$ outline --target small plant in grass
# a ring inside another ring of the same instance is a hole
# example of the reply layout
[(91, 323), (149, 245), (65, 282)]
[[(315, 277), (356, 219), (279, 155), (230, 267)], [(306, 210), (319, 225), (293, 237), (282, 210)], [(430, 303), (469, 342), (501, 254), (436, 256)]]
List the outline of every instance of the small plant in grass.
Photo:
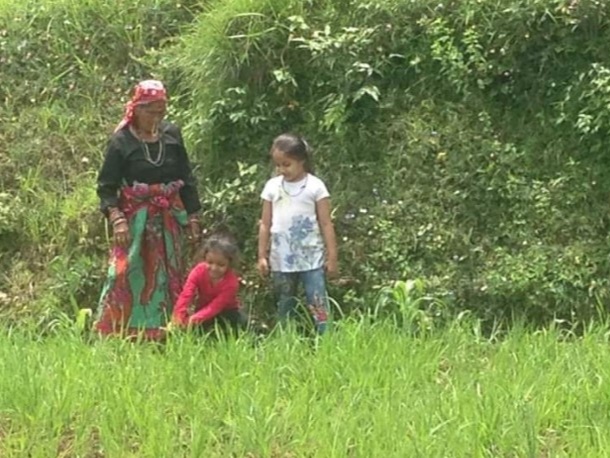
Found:
[(391, 285), (381, 287), (375, 306), (372, 312), (374, 317), (391, 317), (398, 327), (406, 329), (417, 334), (425, 334), (434, 330), (448, 318), (448, 311), (446, 305), (438, 299), (425, 293), (426, 283), (423, 279), (414, 279), (416, 280), (396, 281)]

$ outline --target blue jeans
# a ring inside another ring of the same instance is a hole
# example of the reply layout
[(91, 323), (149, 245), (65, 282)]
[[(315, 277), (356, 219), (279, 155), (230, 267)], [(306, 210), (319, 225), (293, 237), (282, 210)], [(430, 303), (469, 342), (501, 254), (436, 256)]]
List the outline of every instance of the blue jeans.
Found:
[(272, 279), (275, 293), (278, 300), (278, 311), (280, 324), (286, 322), (288, 318), (292, 318), (296, 316), (297, 312), (296, 310), (298, 302), (297, 295), (297, 289), (300, 281), (304, 288), (307, 308), (313, 319), (317, 331), (320, 335), (326, 331), (329, 311), (328, 299), (326, 290), (324, 269), (320, 268), (314, 270), (298, 272), (272, 272)]

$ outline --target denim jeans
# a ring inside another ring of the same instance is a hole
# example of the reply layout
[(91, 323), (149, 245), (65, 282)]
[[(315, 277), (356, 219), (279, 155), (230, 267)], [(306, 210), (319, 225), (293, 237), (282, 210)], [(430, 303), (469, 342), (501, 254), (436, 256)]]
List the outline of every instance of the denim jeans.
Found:
[(300, 283), (302, 283), (305, 293), (307, 309), (312, 317), (317, 331), (320, 335), (326, 331), (327, 325), (329, 308), (325, 280), (325, 274), (323, 268), (313, 270), (300, 272), (272, 272), (272, 277), (274, 289), (278, 302), (278, 312), (280, 324), (286, 322), (288, 318), (294, 318), (297, 314), (297, 289)]

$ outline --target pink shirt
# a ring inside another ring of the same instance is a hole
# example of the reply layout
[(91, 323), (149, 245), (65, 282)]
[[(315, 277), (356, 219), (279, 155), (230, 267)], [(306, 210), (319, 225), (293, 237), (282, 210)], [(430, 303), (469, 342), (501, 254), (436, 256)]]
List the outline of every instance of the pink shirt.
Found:
[[(199, 324), (212, 319), (225, 310), (238, 309), (239, 305), (237, 295), (239, 288), (239, 279), (232, 270), (228, 270), (220, 281), (215, 284), (210, 280), (207, 263), (199, 263), (193, 268), (189, 274), (185, 284), (175, 305), (173, 314), (175, 319), (180, 323), (185, 324), (190, 323), (195, 324)], [(198, 297), (197, 304), (195, 308), (195, 312), (192, 316), (188, 317), (188, 308), (196, 293)]]

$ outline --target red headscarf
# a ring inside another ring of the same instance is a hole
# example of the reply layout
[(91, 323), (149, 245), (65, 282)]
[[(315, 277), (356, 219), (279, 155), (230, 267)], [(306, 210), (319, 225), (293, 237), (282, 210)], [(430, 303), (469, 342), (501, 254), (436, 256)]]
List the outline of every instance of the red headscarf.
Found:
[(167, 94), (166, 90), (161, 82), (157, 80), (146, 80), (139, 83), (135, 86), (134, 93), (131, 100), (125, 105), (125, 112), (123, 118), (115, 129), (115, 132), (130, 124), (133, 120), (134, 112), (136, 106), (157, 101), (167, 101)]

